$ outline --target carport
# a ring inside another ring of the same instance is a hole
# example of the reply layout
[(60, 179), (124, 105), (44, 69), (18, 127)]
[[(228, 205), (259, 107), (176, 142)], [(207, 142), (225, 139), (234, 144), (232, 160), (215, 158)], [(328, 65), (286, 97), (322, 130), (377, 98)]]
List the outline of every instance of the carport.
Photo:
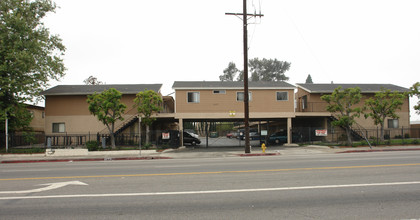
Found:
[[(245, 143), (243, 131), (244, 125), (242, 118), (219, 118), (215, 119), (209, 118), (187, 118), (179, 119), (179, 131), (190, 131), (191, 129), (197, 132), (200, 137), (201, 142), (201, 146), (207, 147), (244, 147)], [(251, 118), (249, 122), (250, 126), (250, 144), (254, 147), (259, 147), (263, 142), (267, 143), (270, 134), (280, 131), (287, 133), (287, 143), (291, 144), (291, 128), (292, 130), (291, 118)], [(230, 123), (233, 125), (231, 130), (223, 130), (212, 127), (209, 125), (220, 125), (225, 124)], [(238, 133), (229, 138), (226, 135), (228, 131)], [(185, 144), (181, 138), (181, 145)], [(194, 128), (190, 128), (192, 124)]]

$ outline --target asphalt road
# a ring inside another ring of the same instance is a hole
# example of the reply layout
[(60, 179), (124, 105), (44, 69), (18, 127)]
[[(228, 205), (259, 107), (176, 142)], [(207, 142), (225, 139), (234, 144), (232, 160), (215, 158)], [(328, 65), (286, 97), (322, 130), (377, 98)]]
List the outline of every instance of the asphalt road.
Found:
[(392, 152), (287, 156), (239, 157), (161, 160), (143, 161), (118, 161), (51, 163), (0, 164), (0, 219), (259, 219), (420, 219), (420, 151), (408, 151), (406, 152)]

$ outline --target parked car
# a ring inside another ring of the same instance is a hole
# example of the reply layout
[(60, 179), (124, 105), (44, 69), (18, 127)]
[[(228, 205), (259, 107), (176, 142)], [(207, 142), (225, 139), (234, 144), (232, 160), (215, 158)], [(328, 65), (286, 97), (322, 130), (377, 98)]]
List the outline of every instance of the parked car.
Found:
[(238, 134), (237, 132), (233, 132), (229, 133), (225, 136), (228, 138), (235, 138), (239, 135)]
[(268, 139), (268, 142), (272, 144), (282, 144), (287, 143), (287, 134), (286, 136), (285, 132), (278, 132), (271, 134)]
[(201, 141), (200, 140), (189, 133), (184, 131), (183, 134), (183, 140), (184, 144), (189, 144), (193, 146), (201, 144)]

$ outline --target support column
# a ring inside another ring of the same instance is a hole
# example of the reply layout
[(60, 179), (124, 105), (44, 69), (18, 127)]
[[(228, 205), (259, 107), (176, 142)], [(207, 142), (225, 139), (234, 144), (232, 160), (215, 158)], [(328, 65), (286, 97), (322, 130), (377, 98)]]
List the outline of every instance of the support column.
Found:
[(179, 142), (180, 146), (180, 147), (184, 146), (183, 137), (183, 119), (181, 118), (177, 119), (179, 120), (179, 125), (178, 123), (179, 128), (179, 132), (180, 144)]
[(292, 142), (292, 118), (288, 117), (290, 118), (287, 118), (287, 144), (291, 144)]

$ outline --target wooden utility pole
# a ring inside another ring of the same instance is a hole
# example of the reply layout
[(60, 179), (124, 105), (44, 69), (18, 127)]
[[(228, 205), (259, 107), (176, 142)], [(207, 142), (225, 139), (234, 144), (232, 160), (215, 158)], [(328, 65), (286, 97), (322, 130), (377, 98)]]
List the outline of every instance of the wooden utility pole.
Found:
[(248, 41), (247, 34), (248, 36), (247, 26), (247, 22), (248, 16), (255, 17), (261, 17), (264, 15), (260, 14), (249, 14), (247, 13), (247, 9), (246, 0), (243, 0), (243, 13), (224, 13), (227, 15), (236, 15), (236, 16), (240, 15), (242, 16), (243, 24), (243, 40), (244, 62), (244, 77), (243, 75), (244, 81), (244, 111), (245, 141), (245, 153), (251, 153), (250, 141), (249, 116), (249, 102), (248, 79)]

